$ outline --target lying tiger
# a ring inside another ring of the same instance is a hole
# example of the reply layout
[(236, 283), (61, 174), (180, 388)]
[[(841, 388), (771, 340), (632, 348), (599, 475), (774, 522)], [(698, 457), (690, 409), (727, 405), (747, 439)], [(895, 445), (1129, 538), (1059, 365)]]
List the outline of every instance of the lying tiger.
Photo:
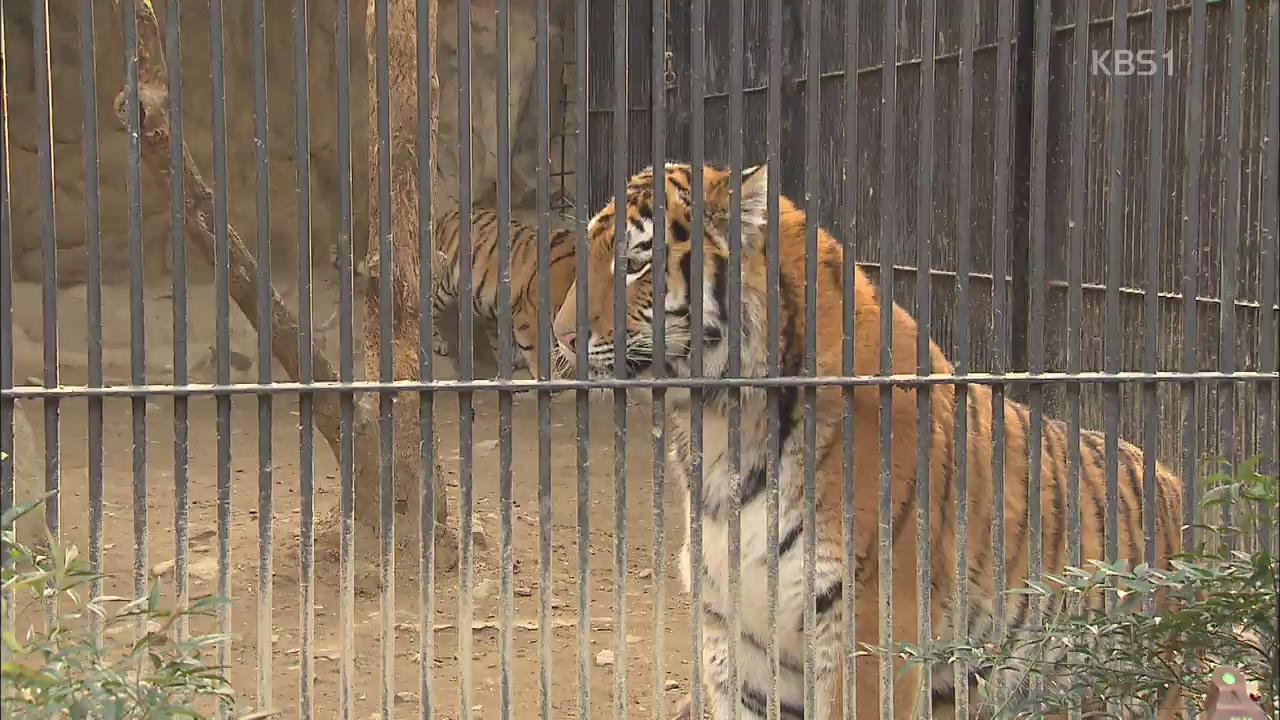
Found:
[[(765, 642), (767, 637), (766, 396), (762, 389), (744, 389), (741, 396), (741, 646), (738, 687), (728, 678), (728, 510), (733, 487), (727, 452), (728, 393), (713, 387), (705, 390), (703, 512), (703, 683), (710, 718), (766, 717), (770, 669)], [(662, 361), (669, 376), (689, 377), (691, 241), (704, 243), (704, 367), (707, 377), (726, 376), (729, 350), (726, 288), (731, 175), (711, 166), (703, 169), (705, 235), (691, 238), (692, 171), (688, 165), (666, 165), (666, 357), (653, 358), (652, 270), (654, 173), (649, 168), (630, 178), (626, 198), (626, 363), (636, 373)], [(766, 293), (775, 289), (779, 297), (781, 375), (803, 374), (806, 215), (784, 196), (779, 199), (779, 286), (770, 289), (766, 281), (767, 168), (749, 167), (741, 175), (742, 304), (741, 367), (743, 376), (760, 377), (767, 373)], [(842, 389), (824, 386), (816, 391), (816, 500), (815, 651), (816, 719), (842, 716), (843, 611)], [(803, 440), (800, 389), (780, 387), (778, 647), (781, 667), (778, 683), (781, 718), (804, 718)], [(992, 551), (992, 393), (987, 386), (971, 386), (968, 410), (968, 631), (975, 645), (994, 640), (996, 602)], [(915, 389), (896, 386), (892, 392), (892, 629), (894, 641), (916, 643), (917, 404)], [(856, 375), (877, 374), (881, 308), (876, 286), (859, 270), (844, 287), (842, 247), (826, 231), (817, 231), (817, 373), (822, 376), (841, 375), (844, 298), (851, 300), (856, 326), (852, 345)], [(879, 646), (878, 478), (880, 470), (880, 387), (862, 386), (854, 390), (856, 487), (852, 521), (856, 556), (856, 642)], [(942, 383), (931, 390), (930, 462), (931, 618), (936, 636), (950, 638), (955, 579), (955, 387)], [(612, 200), (589, 222), (588, 337), (577, 337), (576, 288), (571, 288), (553, 323), (564, 368), (574, 371), (577, 343), (587, 343), (591, 378), (613, 377), (615, 361), (612, 305), (616, 206)], [(1028, 574), (1028, 408), (1006, 399), (1005, 538), (1008, 588), (1021, 586)], [(1046, 419), (1041, 452), (1044, 571), (1059, 572), (1067, 561), (1067, 433), (1064, 423)], [(1104, 557), (1104, 439), (1098, 433), (1081, 433), (1080, 504), (1084, 559)], [(1119, 554), (1123, 559), (1142, 560), (1141, 450), (1123, 441), (1119, 445)], [(1157, 467), (1156, 543), (1159, 564), (1180, 550), (1181, 484), (1165, 467)], [(671, 390), (671, 436), (667, 464), (671, 479), (683, 478), (688, 508), (689, 392)], [(892, 306), (892, 373), (912, 374), (916, 371), (917, 323), (902, 308)], [(856, 661), (856, 706), (860, 719), (880, 716), (879, 659), (865, 655)], [(911, 718), (920, 694), (920, 669), (907, 670), (895, 659), (892, 707), (896, 718)], [(932, 704), (941, 717), (954, 701), (953, 667), (932, 670)], [(1009, 628), (1021, 625), (1031, 608), (1028, 595), (1010, 594), (1003, 601)], [(952, 374), (954, 369), (937, 345), (929, 343), (933, 373)], [(685, 587), (691, 586), (688, 533), (680, 562)]]
[[(515, 348), (520, 352), (512, 357), (513, 370), (528, 368), (534, 377), (538, 377), (538, 260), (537, 229), (513, 220), (510, 224), (510, 293), (512, 330)], [(499, 319), (499, 217), (493, 209), (473, 209), (471, 235), (472, 261), (472, 296), (475, 319), (489, 321), (490, 332), (486, 335), (496, 362), (499, 357), (498, 323)], [(456, 209), (441, 216), (433, 225), (434, 260), (432, 270), (433, 351), (440, 355), (449, 355), (449, 344), (439, 331), (442, 313), (458, 300), (461, 269), (459, 263), (460, 211)], [(574, 277), (575, 238), (572, 230), (560, 229), (550, 231), (547, 267), (551, 305), (546, 313), (552, 318)]]

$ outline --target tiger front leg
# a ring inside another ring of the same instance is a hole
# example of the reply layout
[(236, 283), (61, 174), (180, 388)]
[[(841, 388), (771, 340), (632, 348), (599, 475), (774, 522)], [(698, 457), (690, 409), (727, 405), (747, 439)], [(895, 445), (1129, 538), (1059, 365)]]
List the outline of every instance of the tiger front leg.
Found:
[[(766, 720), (769, 701), (765, 689), (744, 684), (743, 656), (739, 656), (739, 684), (735, 687), (728, 671), (729, 635), (726, 628), (713, 617), (704, 616), (703, 661), (703, 680), (706, 717), (715, 720)], [(841, 672), (842, 662), (840, 622), (837, 612), (819, 616), (814, 636), (815, 650), (815, 702), (813, 720), (839, 720), (842, 716)], [(804, 717), (803, 703), (797, 699), (784, 696), (778, 700), (782, 718)], [(680, 720), (699, 720), (691, 717), (691, 700), (686, 696), (675, 717)]]
[[(521, 349), (517, 340), (513, 337), (511, 359), (511, 370), (515, 372), (529, 367), (525, 354)], [(489, 334), (488, 338), (493, 357), (498, 368), (500, 376), (502, 369), (499, 332), (495, 326)]]
[(434, 353), (441, 356), (447, 356), (451, 353), (449, 344), (441, 334), (439, 329), (445, 310), (451, 306), (456, 300), (455, 283), (451, 266), (447, 259), (440, 251), (436, 249), (432, 266), (432, 348)]
[(438, 320), (433, 324), (432, 341), (432, 350), (436, 355), (447, 356), (451, 353), (448, 343), (439, 332), (439, 324)]
[(713, 720), (738, 720), (738, 718), (756, 718), (757, 714), (742, 706), (740, 688), (733, 685), (728, 666), (728, 658), (730, 650), (730, 637), (725, 628), (704, 613), (702, 647), (703, 665), (704, 709), (707, 717)]

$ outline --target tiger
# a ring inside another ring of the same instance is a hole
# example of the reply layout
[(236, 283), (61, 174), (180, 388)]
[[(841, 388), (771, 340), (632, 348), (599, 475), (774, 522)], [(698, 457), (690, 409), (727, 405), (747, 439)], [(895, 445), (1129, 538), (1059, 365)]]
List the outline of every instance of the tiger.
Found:
[[(512, 356), (512, 370), (529, 369), (534, 378), (538, 377), (538, 249), (537, 230), (513, 219), (510, 223), (510, 297), (512, 330), (515, 347), (520, 352)], [(492, 209), (478, 208), (472, 211), (471, 237), (472, 257), (472, 290), (474, 318), (490, 321), (491, 329), (486, 335), (496, 362), (499, 357), (499, 261), (498, 213)], [(458, 300), (460, 277), (459, 253), (460, 211), (456, 209), (446, 213), (433, 223), (433, 241), (434, 257), (432, 268), (433, 351), (440, 355), (449, 355), (449, 344), (440, 333), (440, 320), (445, 310)], [(546, 314), (552, 318), (574, 277), (575, 240), (573, 230), (557, 229), (550, 232), (547, 265), (551, 306)]]
[[(732, 173), (719, 167), (702, 167), (704, 237), (692, 238), (693, 170), (688, 164), (667, 163), (664, 188), (657, 188), (651, 166), (629, 178), (622, 210), (613, 198), (588, 222), (587, 307), (578, 308), (576, 280), (553, 322), (561, 371), (575, 374), (578, 343), (586, 342), (588, 378), (610, 378), (621, 360), (631, 375), (648, 375), (659, 362), (668, 377), (690, 378), (692, 242), (703, 242), (703, 375), (723, 379), (730, 368), (728, 281)], [(844, 389), (826, 384), (813, 389), (816, 527), (815, 594), (806, 600), (802, 534), (806, 445), (801, 388), (777, 386), (778, 430), (776, 450), (779, 492), (778, 703), (783, 719), (804, 716), (805, 605), (814, 608), (813, 672), (818, 720), (843, 717), (843, 660), (856, 651), (844, 641), (843, 441)], [(738, 687), (729, 676), (728, 516), (735, 486), (727, 440), (731, 395), (724, 387), (703, 386), (702, 582), (702, 678), (709, 718), (766, 717), (771, 664), (768, 659), (766, 469), (769, 458), (767, 390), (757, 387), (740, 389), (740, 643)], [(968, 570), (965, 615), (972, 644), (994, 642), (1000, 601), (1009, 629), (1021, 626), (1031, 610), (1028, 594), (995, 595), (993, 566), (993, 389), (970, 385), (966, 409), (957, 408), (955, 386), (944, 382), (929, 387), (928, 462), (931, 591), (929, 609), (935, 639), (954, 636), (957, 412), (967, 413)], [(740, 377), (759, 378), (769, 374), (767, 295), (776, 290), (779, 306), (778, 348), (781, 376), (805, 374), (806, 212), (778, 193), (778, 283), (767, 283), (767, 165), (740, 171), (741, 285)], [(816, 371), (819, 376), (842, 376), (842, 351), (848, 341), (856, 375), (876, 375), (879, 367), (881, 296), (874, 282), (856, 266), (846, 288), (842, 245), (825, 230), (817, 228)], [(861, 385), (852, 390), (855, 462), (852, 511), (854, 639), (858, 648), (879, 647), (879, 481), (881, 470), (880, 423), (882, 387)], [(917, 388), (897, 385), (891, 389), (890, 427), (892, 636), (895, 642), (917, 643)], [(1028, 575), (1029, 407), (1005, 398), (1004, 508), (1007, 588), (1019, 587)], [(1045, 419), (1040, 453), (1044, 572), (1060, 572), (1067, 560), (1068, 431), (1062, 422)], [(1083, 558), (1104, 558), (1105, 438), (1086, 431), (1080, 435), (1080, 523)], [(686, 511), (679, 569), (686, 592), (691, 589), (690, 390), (671, 387), (666, 472), (682, 493)], [(1143, 556), (1142, 451), (1119, 440), (1118, 555), (1136, 562)], [(1166, 467), (1156, 465), (1156, 562), (1164, 564), (1181, 549), (1181, 482)], [(665, 357), (653, 357), (653, 294), (654, 196), (661, 190), (665, 199)], [(915, 375), (919, 327), (909, 313), (895, 303), (891, 308), (891, 373)], [(616, 212), (625, 212), (625, 358), (615, 358), (612, 308)], [(913, 717), (926, 671), (895, 656), (890, 704), (897, 718)], [(854, 684), (858, 717), (880, 716), (879, 656), (857, 651)], [(941, 717), (955, 702), (954, 667), (931, 667), (932, 705)], [(928, 341), (932, 374), (954, 375), (954, 368), (936, 342)], [(854, 319), (853, 337), (844, 337), (845, 301)], [(588, 316), (587, 337), (577, 337), (579, 312)]]

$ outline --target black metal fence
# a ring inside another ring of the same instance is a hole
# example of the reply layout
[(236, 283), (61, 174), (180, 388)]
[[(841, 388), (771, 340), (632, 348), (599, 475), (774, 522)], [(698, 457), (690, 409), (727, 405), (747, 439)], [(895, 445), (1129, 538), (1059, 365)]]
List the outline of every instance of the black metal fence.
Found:
[[(1040, 370), (1104, 371), (1108, 303), (1119, 309), (1119, 352), (1113, 369), (1128, 371), (1273, 370), (1274, 299), (1264, 295), (1276, 263), (1267, 244), (1267, 35), (1268, 4), (1244, 3), (1238, 31), (1230, 2), (1208, 2), (1198, 27), (1193, 3), (1127, 3), (1049, 2), (1048, 34), (1037, 43), (1033, 2), (938, 3), (931, 19), (923, 2), (899, 3), (894, 18), (885, 18), (886, 3), (820, 2), (819, 36), (810, 31), (803, 4), (782, 7), (780, 84), (770, 79), (769, 2), (744, 2), (741, 136), (729, 134), (731, 93), (729, 34), (719, 26), (732, 3), (708, 0), (704, 65), (691, 61), (690, 3), (672, 3), (666, 33), (665, 115), (667, 156), (684, 159), (691, 155), (694, 84), (702, 84), (705, 157), (723, 167), (738, 143), (747, 166), (767, 160), (770, 84), (779, 84), (782, 191), (845, 238), (863, 269), (878, 272), (880, 223), (892, 222), (894, 299), (914, 312), (919, 265), (928, 269), (934, 338), (975, 372), (1030, 370), (1033, 332), (1040, 332)], [(1266, 411), (1253, 389), (1237, 390), (1203, 386), (1195, 440), (1198, 451), (1237, 457), (1269, 444), (1259, 421)], [(600, 2), (591, 8), (591, 174), (603, 178), (613, 169), (613, 7)], [(650, 73), (628, 73), (629, 171), (651, 164), (653, 79)], [(806, 84), (810, 56), (818, 59), (817, 183), (810, 198), (805, 193)], [(628, 3), (628, 58), (650, 57), (652, 7), (646, 3)], [(1122, 435), (1141, 437), (1141, 388), (1136, 383), (1122, 387)], [(1160, 427), (1176, 427), (1182, 418), (1177, 386), (1160, 387)], [(1187, 440), (1176, 433), (1160, 433), (1157, 453), (1163, 462), (1179, 464)], [(1103, 424), (1101, 388), (1084, 389), (1084, 423), (1097, 428)], [(1045, 387), (1046, 412), (1066, 416), (1064, 387)], [(885, 63), (893, 63), (896, 115), (885, 118)], [(1032, 284), (1043, 288), (1044, 328), (1033, 328)], [(1041, 98), (1034, 96), (1035, 52), (1047, 54)], [(1051, 320), (1069, 315), (1073, 285), (1082, 293), (1075, 324)], [(921, 226), (931, 234), (925, 262), (912, 241)], [(593, 182), (590, 207), (599, 207), (613, 188)], [(1120, 156), (1109, 157), (1108, 133), (1118, 124)], [(1030, 265), (1035, 241), (1044, 242), (1038, 278)], [(931, 166), (919, 154), (927, 131), (933, 141)], [(926, 46), (933, 53), (932, 86), (925, 87)], [(1045, 199), (1033, 233), (1033, 199), (1038, 190)], [(959, 303), (959, 273), (970, 282), (968, 301)], [(1038, 144), (1031, 145), (1037, 109), (1044, 113)], [(1126, 49), (1133, 70), (1118, 82)], [(968, 346), (960, 346), (963, 324), (968, 324)], [(895, 182), (885, 191), (886, 162)], [(857, 84), (846, 82), (850, 67), (856, 68)], [(1151, 324), (1153, 349), (1142, 333)], [(932, 117), (922, 113), (930, 94)]]
[[(553, 182), (573, 182), (578, 278), (587, 273), (587, 221), (636, 169), (669, 160), (771, 168), (770, 212), (780, 191), (810, 213), (803, 324), (848, 308), (817, 307), (816, 224), (844, 245), (843, 288), (859, 266), (920, 323), (955, 365), (955, 375), (900, 374), (882, 341), (877, 375), (858, 375), (847, 351), (839, 373), (819, 373), (812, 335), (794, 374), (781, 371), (778, 294), (769, 295), (770, 377), (743, 377), (737, 357), (716, 377), (701, 377), (720, 340), (700, 334), (705, 300), (693, 293), (691, 373), (641, 378), (586, 376), (586, 343), (577, 344), (577, 378), (511, 380), (512, 339), (503, 334), (499, 380), (475, 380), (473, 303), (460, 302), (456, 378), (431, 358), (430, 262), (408, 286), (389, 282), (408, 255), (432, 257), (429, 203), (419, 203), (415, 238), (393, 234), (393, 159), (413, 150), (419, 199), (430, 198), (425, 53), (411, 53), (418, 115), (411, 139), (393, 134), (403, 68), (387, 24), (405, 5), (371, 0), (377, 167), (369, 196), (379, 220), (368, 242), (382, 260), (376, 294), (379, 363), (357, 380), (360, 290), (353, 278), (352, 156), (364, 146), (351, 132), (351, 6), (338, 4), (334, 58), (307, 55), (308, 0), (294, 0), (292, 28), (268, 28), (264, 0), (251, 0), (257, 252), (245, 249), (228, 218), (228, 144), (225, 84), (226, 53), (242, 51), (222, 35), (223, 2), (210, 2), (213, 136), (209, 187), (183, 154), (181, 64), (156, 64), (187, 37), (176, 12), (152, 28), (133, 0), (122, 5), (129, 200), (128, 379), (110, 383), (102, 369), (111, 295), (102, 275), (95, 28), (107, 6), (79, 2), (84, 158), (56, 174), (83, 173), (87, 214), (86, 380), (66, 382), (59, 355), (81, 339), (58, 331), (72, 311), (58, 282), (53, 98), (47, 0), (32, 0), (35, 112), (5, 104), (0, 129), (0, 427), (3, 507), (18, 499), (15, 434), (23, 401), (41, 403), (44, 488), (60, 492), (44, 516), (54, 534), (87, 541), (94, 568), (132, 571), (117, 593), (141, 595), (157, 576), (180, 598), (209, 591), (238, 601), (218, 616), (219, 659), (258, 709), (282, 707), (303, 717), (416, 714), (426, 717), (661, 717), (686, 695), (701, 709), (704, 675), (723, 664), (732, 688), (749, 675), (747, 639), (704, 660), (703, 502), (693, 493), (691, 593), (672, 592), (669, 494), (728, 475), (736, 488), (763, 448), (768, 531), (767, 590), (733, 572), (727, 625), (739, 629), (747, 606), (769, 606), (767, 716), (819, 717), (837, 701), (817, 695), (817, 651), (804, 647), (801, 700), (780, 694), (779, 515), (803, 518), (805, 567), (816, 564), (816, 399), (835, 388), (878, 387), (885, 408), (895, 386), (914, 389), (927, 433), (929, 387), (992, 387), (996, 448), (1004, 441), (1003, 396), (1027, 401), (1031, 447), (1042, 444), (1045, 415), (1068, 417), (1075, 447), (1082, 427), (1108, 430), (1108, 556), (1116, 551), (1117, 436), (1133, 440), (1179, 471), (1193, 513), (1203, 455), (1277, 458), (1277, 390), (1280, 2), (906, 2), (808, 2), (574, 3), (561, 32), (573, 31), (573, 174), (552, 174), (550, 6), (538, 0), (535, 27), (539, 171), (536, 182), (538, 263), (545, 280)], [(293, 100), (297, 215), (294, 228), (272, 227), (268, 165), (267, 38), (289, 32), (295, 49)], [(21, 288), (14, 275), (13, 196), (21, 192), (40, 195), (42, 375), (33, 383), (15, 374)], [(308, 67), (337, 64), (338, 196), (320, 199), (311, 192)], [(317, 347), (310, 210), (320, 202), (339, 206), (339, 270), (332, 287), (339, 333), (336, 371)], [(213, 270), (214, 383), (189, 381), (190, 243), (206, 244)], [(158, 382), (146, 349), (155, 306), (142, 268), (151, 243), (170, 246), (172, 382)], [(892, 526), (916, 526), (922, 603), (930, 596), (930, 523), (894, 516), (886, 499), (878, 508), (881, 633), (889, 628)], [(890, 497), (892, 420), (853, 417), (851, 392), (838, 431), (874, 425), (883, 454), (867, 459), (882, 498)], [(456, 485), (457, 577), (443, 575), (434, 487)], [(807, 474), (779, 466), (780, 400), (787, 393), (804, 409), (795, 453), (808, 452)], [(232, 297), (257, 330), (256, 377), (233, 382)], [(473, 2), (456, 1), (458, 85), (471, 87)], [(589, 390), (612, 390), (612, 447), (593, 447), (594, 434)], [(743, 447), (742, 422), (759, 398), (752, 388), (767, 389), (767, 443)], [(15, 181), (11, 132), (35, 125), (34, 172)], [(844, 643), (852, 645), (855, 566), (851, 539), (841, 569)], [(724, 556), (742, 557), (743, 497), (730, 493)], [(542, 367), (552, 354), (550, 287), (537, 282)], [(727, 298), (740, 297), (741, 225), (732, 213)], [(1029, 546), (1043, 548), (1039, 464), (1031, 472)], [(142, 227), (143, 202), (168, 202), (172, 223), (160, 236)], [(290, 232), (299, 248), (297, 270), (270, 267), (272, 245)], [(471, 206), (470, 142), (459, 142), (457, 191), (462, 207)], [(412, 379), (395, 362), (398, 323), (413, 324)], [(510, 153), (499, 151), (497, 211), (510, 216)], [(664, 463), (675, 422), (698, 449)], [(741, 299), (729, 302), (728, 347), (742, 349)], [(845, 443), (845, 515), (852, 518), (854, 449)], [(472, 96), (446, 97), (470, 139)], [(297, 321), (269, 284), (292, 275)], [(732, 401), (724, 418), (697, 401), (727, 388)], [(420, 443), (404, 452), (394, 428), (409, 415)], [(468, 269), (477, 235), (462, 222), (459, 265)], [(655, 237), (653, 279), (663, 299), (664, 239)], [(144, 198), (144, 173), (168, 182), (169, 198)], [(1080, 497), (1068, 498), (1070, 546), (1078, 548)], [(511, 323), (511, 288), (500, 282), (498, 326)], [(510, 6), (496, 3), (497, 37), (510, 42)], [(510, 64), (500, 63), (498, 108), (509, 108)], [(817, 630), (816, 603), (803, 602), (804, 636)], [(498, 233), (498, 266), (508, 265), (510, 234)], [(299, 428), (297, 462), (277, 450)], [(427, 1), (415, 3), (417, 37), (425, 37)], [(316, 431), (331, 442), (333, 459), (313, 452)], [(694, 243), (693, 285), (709, 283)], [(819, 596), (815, 572), (804, 573), (806, 599)], [(919, 508), (932, 506), (929, 483), (917, 483)], [(480, 530), (491, 520), (501, 532), (495, 549)], [(1154, 493), (1144, 493), (1144, 520), (1154, 524)], [(770, 257), (768, 287), (779, 287), (777, 256)], [(278, 539), (296, 513), (297, 542)], [(781, 486), (804, 502), (779, 507)], [(129, 425), (110, 422), (127, 398)], [(481, 280), (464, 269), (461, 296)], [(378, 399), (365, 418), (356, 396)], [(574, 413), (554, 397), (572, 390)], [(877, 682), (894, 687), (886, 662)], [(153, 409), (172, 403), (172, 423)], [(242, 443), (234, 427), (257, 426)], [(153, 446), (170, 438), (172, 459)], [(592, 329), (579, 312), (578, 337)]]

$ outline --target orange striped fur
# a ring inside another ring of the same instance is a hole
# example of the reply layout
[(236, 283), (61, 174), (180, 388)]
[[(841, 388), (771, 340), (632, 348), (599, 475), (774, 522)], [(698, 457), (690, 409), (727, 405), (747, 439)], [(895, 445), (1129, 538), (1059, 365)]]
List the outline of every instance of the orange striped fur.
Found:
[[(805, 600), (802, 526), (805, 449), (803, 390), (779, 388), (780, 592), (778, 601), (779, 699), (782, 718), (803, 717), (804, 611), (807, 602), (817, 610), (814, 634), (817, 719), (842, 717), (842, 665), (847, 652), (842, 625), (851, 589), (858, 644), (880, 645), (879, 479), (881, 471), (880, 414), (891, 412), (891, 525), (892, 629), (894, 642), (917, 642), (917, 389), (894, 386), (890, 408), (881, 408), (881, 388), (861, 385), (853, 393), (855, 468), (852, 512), (847, 517), (843, 503), (843, 389), (829, 386), (816, 390), (816, 533), (815, 594)], [(741, 649), (737, 688), (728, 676), (727, 520), (733, 484), (727, 450), (728, 392), (710, 387), (704, 394), (703, 498), (704, 682), (710, 718), (765, 717), (768, 683), (766, 464), (768, 450), (766, 393), (756, 388), (741, 391)], [(715, 378), (728, 374), (727, 286), (731, 175), (712, 166), (702, 170), (705, 216), (704, 238), (692, 238), (693, 171), (686, 165), (666, 165), (665, 358), (653, 356), (652, 262), (654, 175), (650, 168), (630, 178), (627, 191), (627, 366), (638, 374), (663, 361), (670, 376), (689, 376), (691, 243), (701, 241), (704, 249), (704, 373)], [(955, 386), (940, 383), (929, 392), (928, 467), (932, 629), (937, 637), (951, 637), (956, 576), (956, 412), (967, 412), (968, 606), (963, 609), (973, 643), (994, 642), (995, 593), (992, 524), (995, 494), (992, 390), (971, 385), (966, 409), (957, 408)], [(784, 196), (780, 198), (779, 286), (768, 287), (766, 268), (766, 167), (742, 171), (742, 310), (741, 375), (756, 378), (768, 374), (767, 296), (779, 293), (781, 375), (804, 375), (806, 215)], [(855, 269), (851, 287), (844, 284), (842, 245), (825, 230), (817, 230), (817, 375), (841, 375), (845, 311), (854, 314), (853, 358), (856, 375), (879, 373), (881, 294), (867, 275)], [(1027, 406), (1005, 399), (1002, 406), (1005, 430), (1004, 537), (1007, 588), (1021, 587), (1028, 576), (1029, 416)], [(588, 357), (592, 377), (614, 376), (613, 282), (616, 205), (611, 200), (588, 226), (590, 329)], [(1045, 419), (1040, 454), (1044, 572), (1059, 572), (1067, 562), (1068, 433), (1062, 421)], [(1104, 436), (1086, 431), (1080, 435), (1080, 519), (1084, 560), (1104, 557)], [(1142, 452), (1123, 440), (1119, 441), (1119, 557), (1142, 561)], [(1180, 550), (1181, 484), (1164, 466), (1156, 466), (1156, 547), (1158, 564)], [(689, 465), (689, 392), (671, 390), (668, 476), (686, 489)], [(904, 309), (892, 306), (892, 373), (915, 374), (918, 324)], [(856, 707), (860, 718), (877, 718), (881, 706), (879, 662), (870, 656), (856, 660)], [(911, 717), (921, 695), (919, 671), (896, 676), (889, 701), (898, 719)], [(953, 667), (932, 671), (933, 704), (942, 717), (953, 698)], [(577, 329), (576, 295), (571, 287), (554, 321), (556, 335)], [(1029, 595), (1013, 594), (1003, 599), (1006, 622), (1014, 628), (1028, 619)], [(844, 522), (852, 523), (855, 587), (845, 588)], [(954, 368), (937, 344), (929, 342), (932, 373), (951, 374)], [(691, 574), (687, 534), (681, 565), (686, 588)], [(572, 370), (575, 352), (561, 344), (559, 362)]]

